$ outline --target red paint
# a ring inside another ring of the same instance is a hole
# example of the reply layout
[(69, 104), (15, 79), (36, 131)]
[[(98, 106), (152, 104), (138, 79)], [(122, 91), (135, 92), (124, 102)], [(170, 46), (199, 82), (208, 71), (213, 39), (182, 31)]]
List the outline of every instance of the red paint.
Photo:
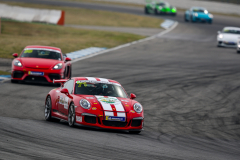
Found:
[(65, 17), (65, 11), (61, 11), (61, 16), (57, 24), (60, 25), (64, 25)]

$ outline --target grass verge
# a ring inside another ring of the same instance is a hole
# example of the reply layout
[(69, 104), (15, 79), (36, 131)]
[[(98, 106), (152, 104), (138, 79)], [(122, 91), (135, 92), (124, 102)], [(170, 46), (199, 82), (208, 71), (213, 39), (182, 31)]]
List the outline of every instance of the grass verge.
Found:
[(19, 22), (9, 21), (2, 21), (2, 33), (0, 36), (0, 58), (12, 58), (12, 53), (20, 53), (26, 45), (42, 45), (53, 46), (61, 48), (63, 53), (66, 53), (94, 46), (97, 47), (104, 47), (111, 48), (119, 45), (137, 40), (144, 38), (144, 36), (135, 35), (133, 34), (113, 32), (78, 29), (59, 26), (53, 25), (40, 24)]
[(17, 6), (34, 8), (45, 9), (49, 9), (64, 10), (65, 12), (65, 22), (66, 24), (87, 25), (108, 26), (123, 27), (140, 27), (153, 28), (157, 28), (161, 27), (159, 26), (163, 21), (163, 19), (155, 18), (153, 17), (141, 16), (130, 14), (114, 12), (97, 10), (84, 9), (80, 8), (70, 7), (55, 6), (47, 5), (43, 5), (27, 3), (13, 2), (9, 2), (0, 0), (0, 2), (5, 4)]
[(0, 75), (10, 75), (11, 73), (10, 72), (2, 71), (0, 69)]

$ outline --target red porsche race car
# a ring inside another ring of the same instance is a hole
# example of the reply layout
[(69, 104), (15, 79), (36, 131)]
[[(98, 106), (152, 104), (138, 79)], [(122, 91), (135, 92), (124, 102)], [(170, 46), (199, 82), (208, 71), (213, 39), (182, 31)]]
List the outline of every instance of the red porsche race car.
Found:
[(70, 64), (71, 59), (68, 57), (63, 56), (63, 55), (60, 48), (45, 46), (26, 46), (18, 58), (18, 53), (14, 53), (13, 55), (15, 58), (12, 63), (12, 67), (11, 82), (15, 83), (16, 82), (21, 81), (32, 82), (43, 83), (48, 82), (52, 83), (54, 78), (55, 79), (70, 78), (71, 76), (71, 62)]
[(116, 81), (108, 79), (101, 78), (87, 77), (75, 77), (67, 80), (66, 79), (54, 80), (54, 83), (61, 83), (62, 85), (60, 88), (54, 89), (50, 91), (46, 98), (45, 103), (45, 119), (49, 121), (53, 119), (60, 119), (68, 121), (69, 126), (79, 125), (82, 126), (88, 126), (96, 128), (111, 129), (123, 130), (128, 131), (131, 133), (139, 133), (142, 131), (144, 118), (143, 108), (141, 104), (133, 99), (137, 97), (133, 94), (130, 94), (130, 98), (124, 89), (121, 84)]

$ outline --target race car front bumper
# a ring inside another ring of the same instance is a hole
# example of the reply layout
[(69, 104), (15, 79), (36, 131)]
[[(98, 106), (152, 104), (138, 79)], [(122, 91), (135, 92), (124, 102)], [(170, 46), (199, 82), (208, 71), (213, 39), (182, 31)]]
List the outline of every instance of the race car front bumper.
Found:
[(86, 113), (82, 113), (81, 115), (77, 115), (76, 113), (76, 120), (75, 124), (81, 126), (90, 127), (92, 128), (117, 130), (134, 131), (139, 131), (143, 130), (143, 124), (144, 118), (142, 117), (136, 117), (131, 119), (127, 118), (126, 122), (114, 121), (104, 120), (103, 117), (99, 117), (95, 115)]
[[(52, 83), (53, 81), (53, 79), (60, 79), (64, 77), (64, 70), (44, 70), (28, 68), (16, 67), (12, 70), (11, 79), (14, 80), (23, 81), (27, 82), (42, 83)], [(30, 74), (33, 72), (34, 73), (42, 73), (42, 75), (34, 75)]]
[(223, 47), (227, 47), (236, 48), (237, 47), (237, 43), (233, 42), (223, 41), (218, 41), (218, 46)]

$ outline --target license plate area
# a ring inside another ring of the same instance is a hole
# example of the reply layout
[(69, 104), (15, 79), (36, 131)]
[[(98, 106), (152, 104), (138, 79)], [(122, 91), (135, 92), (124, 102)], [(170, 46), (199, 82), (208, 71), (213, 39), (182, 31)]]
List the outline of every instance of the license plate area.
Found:
[(105, 120), (112, 121), (118, 121), (125, 122), (126, 121), (126, 117), (122, 117), (110, 116), (105, 116)]
[(29, 70), (28, 75), (40, 76), (44, 76), (44, 72), (38, 72), (30, 71)]

